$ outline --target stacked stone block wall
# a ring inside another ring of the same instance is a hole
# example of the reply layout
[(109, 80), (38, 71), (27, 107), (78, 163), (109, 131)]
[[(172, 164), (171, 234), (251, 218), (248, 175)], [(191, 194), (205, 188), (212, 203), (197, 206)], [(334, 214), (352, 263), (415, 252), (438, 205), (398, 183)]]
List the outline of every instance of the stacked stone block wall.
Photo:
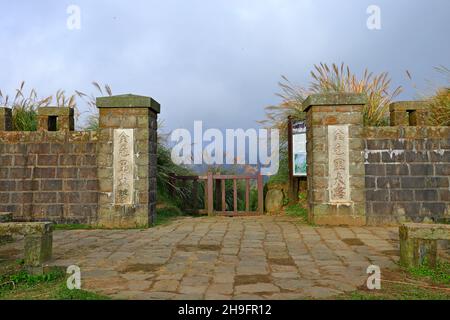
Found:
[(96, 101), (99, 111), (99, 130), (90, 132), (74, 132), (74, 111), (70, 108), (50, 107), (42, 107), (37, 110), (38, 122), (37, 131), (31, 132), (12, 131), (12, 113), (10, 108), (0, 108), (0, 212), (12, 212), (14, 221), (52, 221), (58, 223), (77, 223), (90, 224), (110, 228), (126, 228), (145, 227), (155, 222), (156, 200), (156, 181), (157, 115), (161, 106), (151, 98), (129, 94), (100, 98)]
[(366, 212), (368, 224), (376, 225), (395, 224), (407, 221), (417, 222), (430, 221), (440, 222), (450, 217), (450, 127), (429, 127), (399, 126), (397, 127), (366, 127), (364, 132), (365, 142), (366, 202)]
[(14, 220), (25, 221), (32, 221), (49, 220), (59, 223), (90, 223), (95, 220), (97, 213), (98, 188), (97, 173), (97, 132), (81, 132), (65, 131), (51, 132), (47, 131), (29, 132), (0, 131), (0, 212), (12, 212)]

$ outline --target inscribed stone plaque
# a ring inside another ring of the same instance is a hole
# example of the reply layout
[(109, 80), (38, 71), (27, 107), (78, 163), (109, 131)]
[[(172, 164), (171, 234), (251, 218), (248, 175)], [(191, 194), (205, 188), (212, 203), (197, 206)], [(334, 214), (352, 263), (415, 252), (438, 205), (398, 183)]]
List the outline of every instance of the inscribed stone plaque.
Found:
[(349, 129), (348, 125), (332, 125), (328, 127), (328, 145), (329, 167), (329, 193), (331, 203), (350, 203), (349, 170)]
[(133, 204), (134, 184), (134, 129), (114, 129), (114, 164), (113, 162), (114, 170), (114, 202), (118, 205), (126, 205)]

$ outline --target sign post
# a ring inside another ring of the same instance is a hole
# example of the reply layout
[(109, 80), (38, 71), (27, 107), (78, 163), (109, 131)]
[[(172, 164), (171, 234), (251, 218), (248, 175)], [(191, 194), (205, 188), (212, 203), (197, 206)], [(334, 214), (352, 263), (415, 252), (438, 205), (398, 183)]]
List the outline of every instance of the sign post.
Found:
[(293, 120), (291, 117), (288, 117), (288, 151), (289, 173), (289, 199), (292, 201), (297, 201), (299, 189), (299, 185), (301, 181), (305, 181), (307, 176), (306, 169), (306, 162), (307, 158), (306, 147), (306, 122)]

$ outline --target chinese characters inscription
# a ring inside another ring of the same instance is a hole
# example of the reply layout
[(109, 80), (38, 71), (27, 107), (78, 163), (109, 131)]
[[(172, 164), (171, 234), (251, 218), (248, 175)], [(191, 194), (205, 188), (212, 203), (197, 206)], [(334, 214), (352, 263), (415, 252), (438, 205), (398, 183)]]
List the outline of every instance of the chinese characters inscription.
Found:
[(347, 125), (336, 125), (332, 126), (328, 126), (328, 143), (329, 165), (329, 181), (330, 203), (346, 203), (350, 202), (349, 173), (349, 145), (348, 147), (349, 131)]
[(115, 129), (114, 132), (114, 196), (115, 204), (133, 204), (134, 182), (134, 133), (133, 129)]

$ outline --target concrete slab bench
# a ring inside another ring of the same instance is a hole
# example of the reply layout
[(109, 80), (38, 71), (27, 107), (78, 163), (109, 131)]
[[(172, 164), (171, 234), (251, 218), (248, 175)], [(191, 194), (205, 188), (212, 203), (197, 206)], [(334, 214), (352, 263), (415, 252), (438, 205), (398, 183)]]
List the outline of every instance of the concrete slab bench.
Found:
[(437, 240), (450, 240), (450, 225), (442, 224), (429, 224), (407, 223), (399, 226), (400, 248), (400, 263), (406, 267), (419, 266), (426, 263), (431, 267), (436, 267), (437, 249)]
[[(13, 216), (12, 213), (8, 212), (0, 212), (0, 223), (10, 222), (13, 220)], [(5, 243), (9, 243), (13, 241), (13, 240), (12, 236), (4, 235), (6, 236), (0, 236), (0, 245)]]
[(53, 223), (49, 222), (9, 222), (5, 223), (0, 223), (0, 237), (3, 236), (24, 235), (25, 245), (24, 244), (25, 254), (25, 266), (29, 272), (40, 274), (43, 272), (43, 263), (51, 259), (52, 253), (53, 231)]

